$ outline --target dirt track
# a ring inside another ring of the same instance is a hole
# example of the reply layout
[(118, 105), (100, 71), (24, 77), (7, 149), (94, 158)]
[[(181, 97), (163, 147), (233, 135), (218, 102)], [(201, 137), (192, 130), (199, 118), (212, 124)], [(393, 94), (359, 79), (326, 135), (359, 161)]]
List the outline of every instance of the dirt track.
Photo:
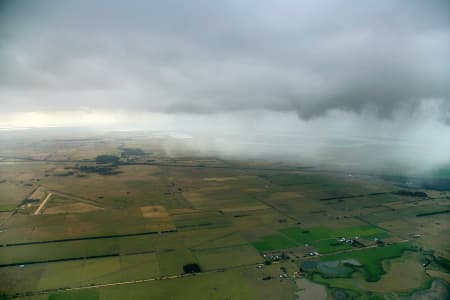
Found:
[(52, 195), (52, 193), (49, 193), (44, 200), (39, 206), (35, 212), (34, 211), (34, 215), (36, 215), (40, 214), (41, 209), (43, 208)]

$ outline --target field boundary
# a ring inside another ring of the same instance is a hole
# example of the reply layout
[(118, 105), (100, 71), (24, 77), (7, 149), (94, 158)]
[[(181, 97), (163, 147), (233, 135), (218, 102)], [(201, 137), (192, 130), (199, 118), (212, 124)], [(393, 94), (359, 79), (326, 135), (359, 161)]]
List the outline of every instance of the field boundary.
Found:
[(165, 234), (177, 232), (176, 228), (175, 230), (159, 231), (142, 232), (138, 233), (119, 234), (99, 236), (95, 236), (75, 238), (71, 238), (52, 240), (42, 241), (26, 242), (12, 243), (8, 243), (0, 245), (0, 247), (9, 247), (20, 246), (40, 244), (57, 243), (67, 242), (72, 241), (91, 240), (100, 239), (104, 239), (124, 237), (149, 235), (164, 234)]

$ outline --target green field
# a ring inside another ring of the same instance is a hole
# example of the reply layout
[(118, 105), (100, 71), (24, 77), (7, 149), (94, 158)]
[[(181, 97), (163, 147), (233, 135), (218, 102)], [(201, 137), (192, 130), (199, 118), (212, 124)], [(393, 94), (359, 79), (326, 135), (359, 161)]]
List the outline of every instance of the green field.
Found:
[(353, 247), (347, 244), (340, 243), (336, 240), (340, 237), (354, 238), (359, 237), (369, 239), (390, 237), (389, 235), (384, 229), (369, 225), (365, 225), (336, 229), (332, 229), (325, 227), (316, 227), (305, 229), (297, 227), (286, 228), (280, 230), (280, 234), (276, 235), (265, 236), (258, 241), (252, 243), (260, 252), (279, 250), (306, 245), (312, 246), (321, 253), (327, 253), (350, 249)]
[(254, 265), (258, 263), (262, 263), (263, 261), (262, 257), (259, 254), (254, 248), (248, 245), (238, 245), (234, 246), (220, 248), (215, 248), (196, 250), (194, 253), (194, 255), (197, 259), (201, 267), (206, 270), (212, 270), (224, 268), (229, 267), (234, 267), (244, 265)]
[(373, 237), (383, 238), (388, 237), (388, 233), (384, 230), (378, 227), (370, 225), (364, 225), (362, 226), (357, 226), (349, 227), (338, 229), (332, 229), (324, 227), (316, 227), (305, 229), (297, 228), (288, 228), (280, 231), (285, 235), (299, 243), (310, 243), (314, 241), (325, 239), (338, 238), (340, 237), (351, 238), (359, 237), (364, 238), (375, 238)]

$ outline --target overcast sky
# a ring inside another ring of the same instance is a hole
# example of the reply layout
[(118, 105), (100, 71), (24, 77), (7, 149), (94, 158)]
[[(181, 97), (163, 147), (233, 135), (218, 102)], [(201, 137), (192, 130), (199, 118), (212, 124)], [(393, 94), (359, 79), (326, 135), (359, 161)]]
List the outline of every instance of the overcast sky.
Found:
[(450, 122), (450, 1), (174, 1), (0, 1), (0, 127), (57, 126), (99, 126), (170, 130), (197, 130), (302, 134), (313, 136), (332, 136), (338, 133), (344, 136), (395, 137), (413, 142), (425, 141), (444, 150), (434, 155), (439, 162), (450, 160)]

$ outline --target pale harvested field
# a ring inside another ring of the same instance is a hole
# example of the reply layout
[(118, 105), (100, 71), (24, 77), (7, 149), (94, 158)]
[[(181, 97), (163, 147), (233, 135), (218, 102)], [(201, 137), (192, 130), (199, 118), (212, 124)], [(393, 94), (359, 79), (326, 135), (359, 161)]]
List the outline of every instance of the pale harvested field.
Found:
[(44, 214), (57, 214), (78, 213), (82, 213), (94, 211), (98, 210), (102, 210), (104, 208), (102, 208), (92, 205), (84, 203), (72, 203), (70, 204), (62, 205), (46, 208), (43, 213)]
[(41, 200), (45, 197), (47, 193), (46, 194), (46, 189), (43, 187), (39, 187), (34, 191), (32, 195), (30, 195), (29, 199), (37, 199)]
[(169, 215), (165, 207), (163, 206), (158, 205), (154, 205), (152, 206), (148, 206), (140, 207), (141, 212), (143, 217), (146, 218), (167, 218), (170, 216)]
[(420, 244), (427, 248), (435, 250), (438, 255), (445, 255), (448, 251), (449, 247), (448, 238), (448, 230), (450, 223), (448, 220), (448, 215), (436, 215), (422, 218), (403, 218), (396, 220), (389, 220), (378, 223), (379, 226), (386, 229), (403, 238), (411, 238), (412, 235), (419, 234), (422, 236), (416, 241), (420, 241)]

